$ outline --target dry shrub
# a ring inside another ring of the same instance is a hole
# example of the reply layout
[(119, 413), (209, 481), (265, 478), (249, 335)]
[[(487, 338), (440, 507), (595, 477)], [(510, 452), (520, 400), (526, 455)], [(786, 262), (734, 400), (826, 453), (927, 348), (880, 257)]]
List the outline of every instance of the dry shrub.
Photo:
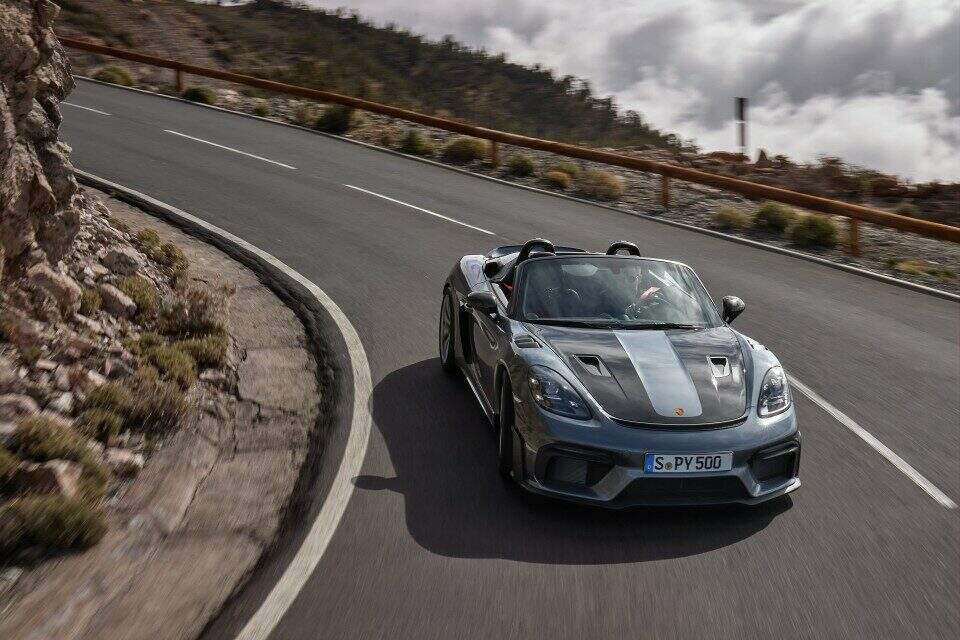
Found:
[(225, 322), (225, 300), (222, 296), (202, 288), (192, 288), (165, 301), (160, 313), (159, 326), (162, 333), (182, 338), (199, 337), (215, 333), (226, 333)]
[(572, 181), (571, 176), (564, 172), (552, 170), (543, 175), (542, 181), (548, 186), (557, 189), (563, 190), (568, 189)]
[(507, 161), (506, 166), (508, 173), (517, 177), (527, 177), (533, 175), (535, 171), (535, 164), (531, 157), (525, 154), (518, 153), (510, 156)]
[(749, 226), (751, 222), (750, 216), (745, 212), (735, 207), (729, 206), (724, 206), (717, 210), (712, 216), (712, 226), (719, 229), (726, 230), (742, 230)]
[(97, 290), (89, 287), (83, 287), (81, 294), (79, 313), (85, 316), (91, 316), (96, 313), (100, 309), (102, 302), (101, 296)]
[(107, 531), (107, 524), (103, 513), (91, 505), (82, 501), (57, 495), (37, 495), (22, 497), (9, 502), (0, 507), (0, 520), (12, 523), (12, 536), (15, 546), (23, 546), (34, 545), (53, 550), (87, 548), (97, 543)]
[(752, 224), (754, 228), (778, 234), (782, 234), (796, 219), (797, 215), (796, 211), (786, 205), (772, 201), (768, 201), (761, 204), (754, 216)]
[(405, 131), (399, 143), (398, 150), (404, 153), (421, 156), (430, 155), (433, 151), (433, 144), (423, 133), (418, 130), (410, 128)]
[(484, 158), (487, 151), (487, 143), (479, 139), (468, 137), (457, 137), (449, 142), (442, 148), (441, 155), (445, 161), (457, 164), (467, 164)]
[(225, 364), (229, 341), (226, 334), (215, 333), (201, 338), (193, 338), (176, 342), (173, 346), (189, 354), (200, 369), (219, 368)]
[(160, 374), (163, 379), (173, 382), (183, 389), (189, 388), (197, 378), (196, 365), (192, 357), (185, 351), (170, 345), (160, 345), (146, 350), (143, 354), (144, 362), (155, 368)]
[(829, 248), (836, 245), (838, 233), (836, 224), (829, 217), (812, 214), (799, 218), (789, 229), (787, 234), (790, 241), (799, 246), (807, 248)]
[(621, 177), (606, 171), (594, 169), (587, 169), (576, 180), (576, 189), (579, 194), (588, 197), (603, 200), (616, 200), (624, 193), (624, 184)]
[(159, 306), (159, 293), (156, 287), (152, 282), (141, 276), (134, 275), (121, 278), (116, 284), (119, 289), (133, 300), (137, 307), (136, 318), (142, 322), (152, 319), (157, 313)]

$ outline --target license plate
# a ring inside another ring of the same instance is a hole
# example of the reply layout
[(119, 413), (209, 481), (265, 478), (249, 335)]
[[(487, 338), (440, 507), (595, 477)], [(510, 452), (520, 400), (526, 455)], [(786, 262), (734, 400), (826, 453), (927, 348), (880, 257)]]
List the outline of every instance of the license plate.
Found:
[(728, 471), (732, 469), (732, 452), (727, 452), (707, 454), (661, 454), (647, 453), (645, 457), (645, 464), (644, 469), (645, 473), (703, 473)]

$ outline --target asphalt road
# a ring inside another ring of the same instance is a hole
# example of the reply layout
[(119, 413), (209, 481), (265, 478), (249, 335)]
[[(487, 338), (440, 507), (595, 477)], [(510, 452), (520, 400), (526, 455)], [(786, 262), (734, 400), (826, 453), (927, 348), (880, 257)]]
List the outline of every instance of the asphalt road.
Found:
[[(885, 444), (954, 500), (960, 502), (960, 364), (957, 304), (827, 267), (605, 210), (484, 180), (310, 133), (129, 91), (80, 82), (69, 101), (110, 115), (64, 105), (63, 133), (78, 167), (185, 209), (269, 251), (317, 283), (347, 313), (364, 343), (373, 376), (373, 431), (355, 493), (320, 564), (271, 637), (276, 639), (353, 638), (820, 637), (947, 637), (960, 627), (960, 509), (947, 509), (818, 406), (796, 394), (804, 442), (801, 490), (783, 507), (660, 510), (608, 513), (526, 499), (503, 487), (494, 470), (494, 438), (465, 385), (441, 375), (436, 353), (436, 327), (442, 280), (460, 256), (540, 236), (597, 250), (620, 238), (637, 242), (647, 255), (676, 258), (695, 267), (714, 296), (738, 294), (748, 307), (735, 326), (775, 350), (789, 371)], [(252, 588), (207, 635), (227, 638), (257, 605), (262, 590)], [(373, 195), (368, 190), (494, 233), (488, 234)]]

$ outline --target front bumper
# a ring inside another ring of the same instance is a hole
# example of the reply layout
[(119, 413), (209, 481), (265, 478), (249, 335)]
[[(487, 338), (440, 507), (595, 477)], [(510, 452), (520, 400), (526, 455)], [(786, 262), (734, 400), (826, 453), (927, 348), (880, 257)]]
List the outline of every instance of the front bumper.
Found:
[[(740, 425), (722, 429), (693, 431), (641, 429), (607, 421), (589, 425), (550, 414), (530, 404), (517, 423), (522, 454), (518, 480), (521, 486), (531, 492), (571, 501), (613, 508), (640, 506), (728, 504), (758, 504), (792, 492), (800, 487), (799, 470), (801, 440), (793, 409), (773, 418), (763, 419), (752, 416)], [(661, 474), (644, 472), (645, 453), (718, 453), (733, 452), (733, 466), (730, 471), (711, 473)]]

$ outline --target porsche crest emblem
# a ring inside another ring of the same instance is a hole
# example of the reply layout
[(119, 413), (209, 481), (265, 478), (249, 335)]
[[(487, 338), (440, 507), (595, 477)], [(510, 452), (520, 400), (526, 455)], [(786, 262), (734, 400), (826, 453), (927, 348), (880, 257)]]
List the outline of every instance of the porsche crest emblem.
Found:
[(682, 417), (685, 413), (683, 407), (679, 407), (675, 409), (675, 415), (679, 417)]

